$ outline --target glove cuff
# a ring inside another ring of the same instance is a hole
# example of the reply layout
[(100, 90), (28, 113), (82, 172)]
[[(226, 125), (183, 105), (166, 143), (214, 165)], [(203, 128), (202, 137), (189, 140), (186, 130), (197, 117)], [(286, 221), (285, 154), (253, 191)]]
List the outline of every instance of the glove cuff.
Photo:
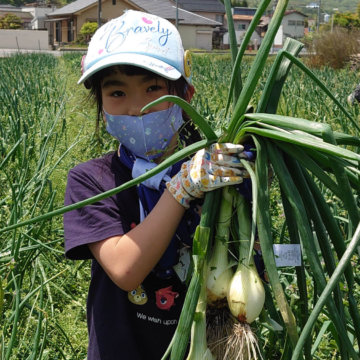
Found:
[(184, 188), (182, 185), (181, 178), (180, 174), (176, 174), (170, 181), (166, 183), (166, 186), (169, 191), (173, 196), (177, 202), (178, 202), (184, 207), (187, 209), (190, 207), (190, 202), (195, 199), (195, 198), (188, 193)]

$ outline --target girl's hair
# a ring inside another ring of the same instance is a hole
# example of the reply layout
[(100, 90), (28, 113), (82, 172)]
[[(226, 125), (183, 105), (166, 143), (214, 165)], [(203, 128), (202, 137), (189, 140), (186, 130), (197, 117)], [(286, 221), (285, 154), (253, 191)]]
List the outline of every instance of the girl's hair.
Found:
[[(100, 123), (103, 118), (103, 108), (101, 86), (102, 79), (118, 71), (128, 76), (137, 75), (154, 75), (154, 73), (142, 68), (130, 65), (117, 65), (115, 66), (105, 68), (97, 72), (85, 81), (86, 88), (90, 89), (90, 96), (96, 102), (97, 110), (96, 131), (98, 131)], [(201, 140), (201, 136), (191, 120), (184, 111), (183, 113), (184, 123), (179, 131), (180, 137), (185, 142), (184, 146), (195, 142)], [(187, 89), (188, 85), (185, 79), (182, 77), (175, 81), (167, 80), (168, 88), (168, 94), (176, 95), (187, 101), (190, 101)]]

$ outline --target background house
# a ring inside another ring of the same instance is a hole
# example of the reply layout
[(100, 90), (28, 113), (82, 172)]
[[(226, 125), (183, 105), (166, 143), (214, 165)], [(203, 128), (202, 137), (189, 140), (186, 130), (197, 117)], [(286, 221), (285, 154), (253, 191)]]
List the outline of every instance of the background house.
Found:
[(222, 24), (213, 29), (212, 38), (212, 48), (223, 48), (223, 35), (227, 31), (224, 25), (225, 6), (218, 0), (178, 0), (178, 6), (186, 10), (191, 12), (202, 16), (215, 21)]
[[(274, 50), (278, 49), (282, 47), (287, 37), (295, 39), (301, 39), (304, 37), (307, 30), (305, 27), (305, 20), (308, 16), (298, 11), (290, 10), (285, 12), (283, 19), (278, 31), (274, 40), (274, 44), (273, 48)], [(269, 23), (272, 17), (264, 17), (263, 21)]]
[(178, 6), (186, 10), (203, 16), (216, 21), (224, 25), (224, 20), (225, 8), (223, 4), (218, 0), (178, 0)]
[(51, 7), (31, 6), (31, 5), (20, 7), (16, 7), (12, 5), (6, 4), (0, 4), (0, 17), (4, 16), (5, 14), (10, 13), (17, 16), (21, 18), (22, 22), (22, 28), (25, 29), (37, 30), (46, 28), (45, 20), (47, 19), (47, 14), (54, 11), (55, 7)]
[[(111, 19), (122, 15), (125, 10), (132, 9), (154, 14), (162, 17), (177, 25), (185, 48), (210, 50), (216, 48), (224, 48), (229, 47), (229, 39), (227, 31), (227, 22), (224, 5), (218, 0), (101, 0), (101, 23), (105, 23)], [(9, 12), (21, 18), (23, 29), (39, 30), (48, 29), (49, 44), (53, 48), (78, 40), (81, 27), (86, 22), (98, 22), (98, 0), (77, 0), (59, 9), (48, 7), (39, 7), (32, 4), (22, 7), (18, 7), (10, 5), (0, 5), (0, 17)], [(298, 39), (304, 37), (306, 15), (298, 11), (293, 10), (286, 12), (274, 43), (274, 49), (281, 48), (286, 36)], [(236, 7), (232, 9), (237, 40), (240, 44), (256, 12), (256, 8), (248, 8)], [(251, 38), (249, 46), (254, 49), (259, 48), (272, 16), (263, 16)], [(14, 39), (18, 48), (18, 34), (17, 34)], [(34, 43), (38, 43), (35, 38)], [(34, 37), (34, 33), (30, 36)]]
[[(304, 37), (305, 33), (305, 18), (308, 16), (296, 10), (290, 10), (285, 12), (282, 22), (274, 42), (274, 48), (281, 48), (286, 38), (289, 37), (296, 39), (300, 39)], [(254, 16), (257, 9), (255, 8), (247, 8), (235, 7), (233, 10), (233, 17), (236, 36), (239, 45), (240, 44)], [(252, 48), (256, 49), (260, 46), (271, 20), (271, 16), (263, 16), (261, 19), (252, 36), (249, 44)], [(228, 33), (224, 33), (224, 44), (228, 46), (229, 42)], [(226, 15), (225, 20), (227, 27)]]
[[(188, 11), (179, 7), (177, 12), (175, 2), (176, 1), (166, 0), (101, 0), (101, 23), (104, 23), (123, 14), (125, 10), (130, 9), (142, 11), (154, 14), (163, 17), (175, 24), (178, 18), (178, 28), (185, 48), (196, 48), (210, 50), (212, 49), (212, 35), (214, 28), (218, 27), (222, 23)], [(57, 45), (71, 42), (77, 39), (81, 28), (84, 23), (90, 21), (97, 22), (98, 16), (98, 0), (77, 0), (47, 15), (48, 20), (52, 25), (54, 33), (53, 45)]]
[(26, 6), (22, 8), (22, 11), (29, 13), (32, 17), (31, 24), (31, 29), (35, 30), (39, 29), (43, 29), (47, 28), (47, 24), (46, 24), (45, 20), (47, 20), (47, 14), (51, 13), (52, 12), (57, 8), (53, 6), (43, 7)]
[(31, 29), (31, 22), (33, 18), (31, 14), (27, 12), (24, 12), (21, 7), (17, 7), (12, 5), (6, 4), (0, 4), (0, 17), (2, 17), (7, 14), (11, 14), (15, 15), (21, 19), (21, 23), (23, 28), (26, 29)]
[[(241, 44), (243, 38), (255, 14), (257, 9), (256, 8), (238, 7), (232, 8), (234, 25), (236, 37), (238, 44)], [(250, 40), (249, 46), (257, 50), (261, 43), (264, 33), (267, 28), (267, 23), (262, 21), (261, 21), (253, 33)], [(229, 46), (229, 35), (227, 31), (224, 35), (224, 44)], [(227, 29), (227, 19), (225, 15), (226, 27)]]
[(283, 30), (284, 37), (290, 37), (296, 39), (300, 39), (305, 36), (304, 35), (305, 23), (305, 19), (308, 16), (298, 11), (292, 10), (288, 10), (290, 11), (286, 11), (282, 22)]
[(6, 14), (16, 15), (21, 20), (21, 27), (18, 29), (0, 29), (0, 48), (6, 49), (29, 50), (49, 50), (49, 33), (45, 27), (46, 12), (53, 12), (53, 9), (48, 7), (27, 6), (21, 7), (17, 7), (10, 5), (2, 5), (0, 7), (0, 17), (2, 17)]

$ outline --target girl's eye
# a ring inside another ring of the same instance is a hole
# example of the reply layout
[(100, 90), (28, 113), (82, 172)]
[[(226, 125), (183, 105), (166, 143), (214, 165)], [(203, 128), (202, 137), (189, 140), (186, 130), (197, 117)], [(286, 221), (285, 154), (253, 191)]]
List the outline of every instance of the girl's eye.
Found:
[(116, 97), (120, 97), (125, 96), (125, 93), (123, 91), (119, 90), (115, 91), (114, 90), (111, 94), (111, 96)]
[(150, 92), (158, 91), (162, 89), (162, 86), (158, 85), (153, 85), (149, 87), (147, 91)]

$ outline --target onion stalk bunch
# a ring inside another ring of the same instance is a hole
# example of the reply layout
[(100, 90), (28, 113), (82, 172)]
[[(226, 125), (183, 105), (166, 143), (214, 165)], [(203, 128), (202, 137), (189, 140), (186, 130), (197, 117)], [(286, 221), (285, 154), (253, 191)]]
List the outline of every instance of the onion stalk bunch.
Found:
[(204, 270), (202, 273), (202, 283), (201, 287), (198, 301), (196, 307), (194, 317), (192, 324), (191, 333), (191, 343), (188, 356), (187, 356), (186, 360), (216, 360), (210, 348), (208, 347), (207, 342), (206, 326), (207, 322), (206, 317), (207, 302), (206, 295), (206, 273)]
[(241, 194), (236, 194), (236, 207), (240, 238), (239, 239), (239, 260), (237, 268), (228, 289), (227, 299), (229, 308), (232, 314), (241, 322), (250, 324), (258, 317), (264, 305), (265, 297), (265, 291), (260, 277), (257, 271), (252, 253), (253, 249), (251, 245), (251, 221), (249, 207), (245, 199)]
[[(222, 198), (215, 230), (214, 242), (212, 246), (210, 259), (207, 264), (207, 277), (206, 281), (207, 293), (207, 305), (208, 319), (207, 334), (209, 346), (218, 359), (237, 359), (256, 358), (258, 347), (256, 337), (249, 326), (259, 315), (264, 305), (265, 293), (262, 281), (257, 271), (252, 254), (253, 248), (252, 236), (251, 215), (247, 201), (233, 188), (226, 187), (222, 191)], [(235, 242), (230, 233), (231, 223), (232, 221), (236, 230), (232, 233), (237, 237), (236, 241), (239, 245), (239, 251), (237, 264), (229, 255), (229, 242)], [(236, 270), (234, 274), (234, 263)]]
[(251, 216), (248, 204), (243, 196), (235, 193), (234, 196), (235, 200), (239, 238), (239, 259), (236, 271), (228, 287), (227, 300), (230, 311), (236, 320), (233, 324), (233, 329), (227, 340), (224, 359), (232, 359), (236, 360), (249, 359), (257, 359), (257, 353), (261, 356), (258, 344), (257, 339), (252, 330), (250, 325), (260, 314), (264, 306), (265, 298), (265, 292), (263, 284), (255, 265), (254, 258), (252, 254), (253, 251)]
[(233, 197), (228, 186), (221, 190), (222, 197), (216, 222), (214, 239), (209, 258), (206, 267), (206, 291), (207, 313), (207, 325), (206, 329), (207, 337), (207, 341), (212, 352), (218, 360), (224, 357), (224, 353), (225, 345), (227, 338), (231, 333), (234, 320), (231, 315), (227, 303), (227, 296), (230, 283), (234, 273), (233, 269), (235, 261), (231, 259), (229, 252), (230, 234), (230, 230), (233, 212)]
[(229, 191), (228, 186), (222, 190), (222, 199), (220, 207), (218, 219), (216, 225), (216, 232), (212, 249), (212, 253), (207, 265), (207, 279), (206, 283), (207, 291), (207, 301), (209, 306), (220, 307), (226, 305), (226, 299), (229, 285), (233, 275), (233, 262), (229, 261), (229, 244), (230, 226), (233, 209), (232, 206), (233, 198)]

